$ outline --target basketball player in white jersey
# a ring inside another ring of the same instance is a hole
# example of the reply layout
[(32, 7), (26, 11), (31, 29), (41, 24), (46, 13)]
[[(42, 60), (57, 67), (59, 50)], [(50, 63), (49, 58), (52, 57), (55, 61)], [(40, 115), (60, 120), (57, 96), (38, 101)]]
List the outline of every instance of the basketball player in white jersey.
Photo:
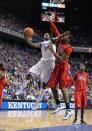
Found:
[[(57, 43), (57, 42), (61, 37), (65, 35), (66, 34), (62, 34), (57, 37), (53, 38), (50, 38), (50, 34), (49, 33), (45, 33), (44, 36), (44, 40), (43, 42), (33, 43), (33, 42), (28, 39), (30, 38), (28, 38), (24, 36), (24, 37), (26, 41), (29, 45), (34, 47), (36, 48), (40, 48), (42, 53), (42, 57), (40, 61), (35, 65), (31, 68), (30, 67), (29, 73), (27, 77), (27, 79), (30, 79), (30, 77), (35, 77), (33, 76), (39, 77), (40, 74), (41, 81), (43, 82), (43, 88), (46, 86), (46, 84), (48, 81), (54, 68), (55, 64), (55, 58), (51, 51), (49, 49), (49, 45), (53, 44), (51, 45), (53, 45), (53, 49), (54, 49), (56, 53), (56, 47), (55, 43)], [(43, 91), (40, 93), (45, 94), (45, 90), (43, 89)], [(39, 98), (39, 103), (40, 101), (41, 100), (43, 99), (41, 98)], [(41, 96), (43, 96), (42, 94)]]

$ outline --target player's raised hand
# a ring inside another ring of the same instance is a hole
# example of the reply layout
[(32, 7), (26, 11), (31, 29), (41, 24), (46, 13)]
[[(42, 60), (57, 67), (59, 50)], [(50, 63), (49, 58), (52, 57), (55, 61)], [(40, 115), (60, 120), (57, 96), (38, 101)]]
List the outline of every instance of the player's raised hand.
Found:
[(24, 33), (24, 37), (25, 41), (27, 41), (28, 43), (29, 40), (32, 41), (32, 38), (27, 37)]

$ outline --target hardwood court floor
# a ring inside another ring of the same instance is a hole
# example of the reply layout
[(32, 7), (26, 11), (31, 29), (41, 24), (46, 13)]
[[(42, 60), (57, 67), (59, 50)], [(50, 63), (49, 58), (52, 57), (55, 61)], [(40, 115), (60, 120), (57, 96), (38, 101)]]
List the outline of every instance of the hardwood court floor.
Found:
[[(33, 111), (25, 110), (21, 111), (17, 110), (13, 111), (2, 111), (1, 109), (0, 114), (0, 130), (9, 130), (26, 129), (36, 128), (45, 127), (50, 127), (55, 126), (68, 125), (72, 124), (72, 122), (74, 118), (74, 112), (72, 115), (68, 120), (64, 121), (62, 120), (64, 113), (64, 111), (61, 111), (56, 114), (51, 114), (52, 111), (42, 111), (44, 110)], [(92, 110), (85, 110), (85, 121), (90, 125), (92, 125)], [(79, 111), (78, 120), (78, 124), (80, 121), (79, 122), (80, 117), (80, 113)]]

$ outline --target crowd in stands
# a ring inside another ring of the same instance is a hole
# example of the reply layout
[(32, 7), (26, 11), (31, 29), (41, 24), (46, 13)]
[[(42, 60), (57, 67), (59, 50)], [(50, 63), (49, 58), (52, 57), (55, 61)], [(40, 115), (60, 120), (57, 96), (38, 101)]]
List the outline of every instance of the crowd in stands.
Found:
[(77, 31), (72, 33), (73, 39), (72, 45), (74, 46), (81, 47), (79, 46), (84, 47), (92, 47), (92, 31), (91, 33), (89, 32), (83, 32), (85, 31), (79, 32)]
[[(17, 33), (17, 36), (22, 37), (23, 37), (24, 29), (28, 27), (30, 27), (30, 25), (28, 23), (21, 20), (17, 18), (11, 13), (7, 12), (4, 10), (0, 9), (0, 27), (3, 28), (2, 31), (6, 31), (11, 34), (14, 34), (15, 32), (15, 37)], [(40, 40), (38, 39), (42, 39), (43, 34), (41, 33), (39, 29), (35, 26), (33, 27), (31, 24), (31, 28), (33, 28), (35, 32), (35, 37), (33, 38), (34, 40), (36, 39)]]
[[(22, 46), (18, 44), (17, 45), (14, 43), (9, 43), (0, 42), (0, 61), (1, 63), (5, 63), (6, 65), (6, 72), (7, 76), (6, 74), (7, 81), (11, 82), (9, 83), (11, 84), (5, 85), (4, 93), (3, 91), (3, 97), (11, 98), (15, 97), (15, 93), (19, 91), (19, 90), (23, 88), (23, 81), (25, 77), (25, 75), (27, 75), (29, 68), (33, 65), (37, 63), (37, 62), (40, 58), (40, 53), (36, 50), (35, 49), (33, 50), (26, 47), (22, 47), (23, 45)], [(23, 95), (25, 96), (26, 94), (25, 93), (20, 96), (21, 97), (23, 97)], [(25, 92), (24, 88), (22, 92)], [(28, 91), (28, 88), (27, 89)]]
[(13, 30), (18, 32), (23, 33), (23, 28), (27, 26), (27, 24), (25, 24), (18, 20), (18, 22), (15, 17), (16, 16), (14, 16), (10, 13), (6, 12), (2, 12), (1, 14), (0, 12), (0, 26), (3, 27), (10, 29), (12, 31)]

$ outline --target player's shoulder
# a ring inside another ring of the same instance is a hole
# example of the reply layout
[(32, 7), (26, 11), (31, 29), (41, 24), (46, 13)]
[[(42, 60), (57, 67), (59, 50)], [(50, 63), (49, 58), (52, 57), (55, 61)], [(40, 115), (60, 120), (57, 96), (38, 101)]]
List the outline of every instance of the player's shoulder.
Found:
[(46, 40), (40, 42), (42, 45), (45, 41)]
[(45, 45), (43, 44), (48, 43), (52, 41), (50, 40), (45, 40), (41, 42), (40, 41), (41, 45)]
[(72, 53), (72, 49), (70, 45), (70, 44), (65, 47), (65, 51), (67, 54), (71, 54)]
[(68, 49), (72, 49), (72, 47), (69, 43), (68, 45), (65, 45), (65, 47), (68, 51)]
[(85, 75), (89, 76), (87, 72), (85, 72)]
[(44, 42), (51, 42), (51, 39), (47, 40), (42, 41)]
[(70, 45), (69, 43), (68, 48), (72, 48), (71, 43)]

